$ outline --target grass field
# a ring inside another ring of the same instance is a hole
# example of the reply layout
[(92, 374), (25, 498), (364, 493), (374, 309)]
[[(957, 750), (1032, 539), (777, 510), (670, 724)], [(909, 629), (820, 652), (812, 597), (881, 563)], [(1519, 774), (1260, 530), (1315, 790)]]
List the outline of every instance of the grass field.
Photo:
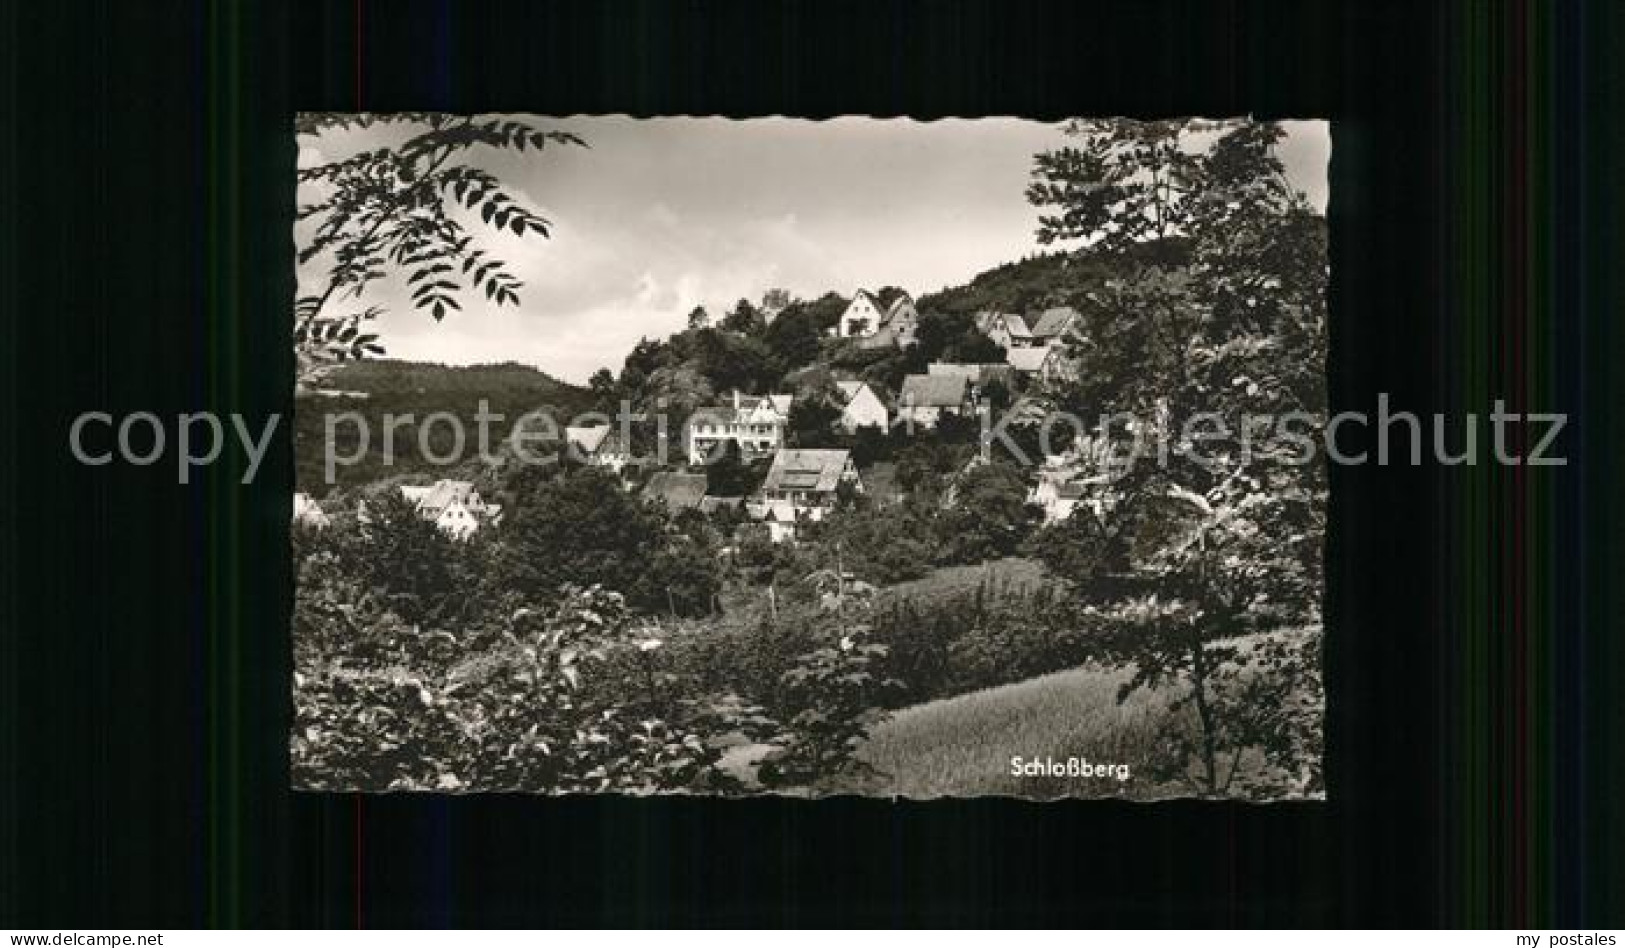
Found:
[(1011, 557), (976, 565), (953, 566), (936, 569), (922, 578), (887, 587), (881, 592), (884, 597), (910, 597), (923, 600), (938, 599), (946, 596), (973, 591), (985, 581), (997, 589), (1018, 592), (1032, 591), (1048, 581), (1048, 575), (1044, 565), (1034, 560)]
[[(1148, 799), (1180, 792), (1180, 788), (1158, 786), (1139, 774), (1159, 735), (1170, 729), (1169, 691), (1137, 692), (1121, 705), (1115, 703), (1118, 689), (1128, 676), (1127, 671), (1082, 668), (903, 709), (876, 730), (859, 755), (882, 774), (869, 793), (909, 797), (1007, 795), (1046, 799), (1064, 797), (1117, 797)], [(1026, 758), (1085, 758), (1092, 764), (1128, 764), (1130, 779), (1014, 776), (1011, 772), (1011, 757), (1019, 754)]]
[[(1181, 781), (1161, 782), (1148, 776), (1159, 742), (1181, 731), (1194, 734), (1196, 723), (1189, 707), (1176, 711), (1170, 705), (1183, 694), (1184, 684), (1137, 690), (1121, 705), (1115, 699), (1131, 669), (1090, 667), (1056, 673), (902, 709), (877, 728), (858, 754), (880, 774), (862, 792), (918, 799), (999, 795), (1037, 799), (1115, 797), (1140, 800), (1193, 795), (1193, 785)], [(1130, 778), (1124, 783), (1110, 777), (1013, 775), (1011, 758), (1018, 755), (1028, 760), (1082, 758), (1095, 765), (1127, 764)], [(1242, 753), (1236, 788), (1259, 782), (1289, 796), (1288, 775), (1265, 764), (1256, 751)], [(1265, 633), (1270, 637), (1319, 635), (1318, 627)], [(1261, 637), (1232, 640), (1245, 654)], [(1220, 752), (1221, 771), (1233, 764), (1229, 754)]]

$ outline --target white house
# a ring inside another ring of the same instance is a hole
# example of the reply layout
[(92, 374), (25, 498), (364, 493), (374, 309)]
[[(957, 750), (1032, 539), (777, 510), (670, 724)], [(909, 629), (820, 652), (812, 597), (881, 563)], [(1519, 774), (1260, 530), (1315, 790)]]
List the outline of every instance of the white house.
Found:
[(419, 516), (433, 523), (444, 532), (456, 539), (466, 539), (482, 527), (500, 522), (502, 506), (485, 502), (469, 481), (440, 480), (431, 486), (401, 486), (401, 496), (414, 505)]
[(782, 446), (793, 395), (777, 394), (765, 396), (746, 396), (735, 390), (729, 405), (697, 408), (684, 425), (685, 449), (691, 464), (701, 464), (720, 455), (727, 441), (739, 443), (742, 457), (747, 460), (768, 455)]
[(794, 538), (795, 523), (804, 520), (819, 521), (834, 505), (838, 489), (844, 482), (861, 492), (862, 485), (850, 451), (845, 449), (781, 449), (776, 454), (757, 496), (747, 507), (752, 516), (767, 523), (775, 540)]
[(794, 540), (796, 535), (796, 515), (788, 505), (767, 506), (760, 521), (767, 527), (771, 542), (778, 543)]
[(295, 492), (293, 500), (292, 522), (320, 529), (330, 525), (331, 520), (315, 499), (305, 492)]
[(842, 428), (849, 433), (855, 433), (859, 428), (872, 427), (885, 431), (889, 428), (890, 414), (885, 404), (867, 383), (859, 381), (838, 381), (836, 385), (844, 401), (840, 422)]
[(941, 375), (906, 375), (898, 400), (898, 417), (900, 421), (927, 428), (934, 428), (942, 416), (948, 414), (962, 415), (973, 413), (972, 384), (968, 378), (957, 374)]
[(1019, 314), (988, 311), (976, 315), (976, 326), (997, 345), (1008, 351), (1037, 345), (1032, 332), (1023, 316)]
[(1045, 347), (1013, 349), (1007, 352), (1007, 362), (1013, 371), (1024, 377), (1035, 378), (1047, 384), (1053, 384), (1077, 380), (1078, 368), (1076, 360), (1066, 352), (1066, 343), (1058, 341)]
[(888, 346), (905, 347), (914, 343), (918, 326), (919, 314), (911, 296), (905, 291), (892, 301), (889, 307), (883, 306), (878, 298), (866, 290), (859, 289), (838, 321), (836, 334), (840, 337), (860, 339), (863, 348), (876, 348)]
[(630, 461), (630, 450), (620, 431), (607, 424), (586, 426), (571, 426), (566, 428), (566, 441), (580, 459), (591, 465), (619, 474)]
[(885, 312), (878, 300), (866, 290), (860, 289), (854, 295), (837, 323), (837, 335), (842, 338), (861, 337), (869, 336), (879, 331)]
[(1070, 517), (1083, 496), (1085, 484), (1075, 481), (1059, 482), (1041, 478), (1038, 484), (1029, 494), (1029, 501), (1043, 509), (1045, 523), (1050, 524), (1063, 521)]

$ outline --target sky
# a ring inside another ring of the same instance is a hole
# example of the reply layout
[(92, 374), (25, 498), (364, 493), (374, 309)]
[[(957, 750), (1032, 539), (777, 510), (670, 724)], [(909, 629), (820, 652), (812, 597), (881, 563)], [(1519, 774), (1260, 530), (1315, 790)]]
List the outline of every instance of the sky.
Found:
[[(682, 118), (634, 119), (623, 115), (526, 119), (536, 127), (572, 131), (590, 146), (519, 152), (469, 151), (473, 163), (499, 176), (513, 196), (554, 223), (551, 237), (498, 235), (474, 221), (475, 242), (503, 260), (523, 283), (518, 306), (488, 306), (482, 294), (464, 294), (464, 308), (439, 323), (410, 307), (408, 291), (397, 278), (378, 282), (363, 299), (387, 310), (376, 325), (389, 357), (454, 364), (513, 361), (534, 365), (560, 379), (581, 384), (600, 366), (618, 372), (625, 355), (641, 336), (662, 337), (682, 328), (696, 304), (719, 316), (741, 298), (758, 301), (766, 290), (781, 286), (802, 299), (897, 284), (919, 297), (1040, 249), (1034, 237), (1036, 213), (1023, 197), (1034, 153), (1068, 143), (1059, 126), (1016, 119), (880, 120), (854, 117), (833, 120)], [(1330, 138), (1324, 122), (1288, 122), (1280, 152), (1291, 180), (1318, 208), (1325, 209)], [(300, 139), (300, 167), (332, 161), (387, 140), (369, 131)], [(300, 269), (301, 293), (311, 292), (323, 274), (319, 260)], [(308, 240), (309, 228), (301, 224), (295, 242)]]

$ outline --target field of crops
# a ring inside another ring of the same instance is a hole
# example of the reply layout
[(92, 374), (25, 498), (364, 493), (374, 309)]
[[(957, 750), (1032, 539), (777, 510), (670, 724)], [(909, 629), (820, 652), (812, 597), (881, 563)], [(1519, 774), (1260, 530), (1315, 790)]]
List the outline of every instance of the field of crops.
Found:
[[(1138, 691), (1120, 706), (1115, 699), (1119, 687), (1127, 678), (1126, 671), (1082, 668), (904, 709), (876, 730), (859, 755), (881, 774), (871, 792), (909, 797), (1008, 795), (1045, 799), (1063, 797), (1117, 797), (1148, 799), (1180, 792), (1181, 788), (1161, 786), (1139, 773), (1160, 736), (1179, 724), (1169, 720), (1169, 693)], [(1130, 778), (1122, 782), (1114, 777), (1020, 776), (1012, 774), (1011, 757), (1019, 755), (1025, 758), (1084, 758), (1091, 764), (1127, 764)]]

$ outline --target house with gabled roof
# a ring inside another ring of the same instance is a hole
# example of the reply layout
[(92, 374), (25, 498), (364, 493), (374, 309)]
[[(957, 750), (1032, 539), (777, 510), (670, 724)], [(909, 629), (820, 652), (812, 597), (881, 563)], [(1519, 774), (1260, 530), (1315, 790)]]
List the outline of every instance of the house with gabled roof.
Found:
[(1077, 310), (1069, 306), (1048, 308), (1028, 320), (1031, 335), (1036, 345), (1050, 345), (1063, 340), (1066, 334), (1077, 325), (1081, 315)]
[(856, 293), (837, 323), (837, 335), (842, 338), (858, 339), (861, 348), (904, 347), (915, 343), (919, 316), (914, 300), (907, 292), (902, 292), (888, 304), (883, 304), (878, 296), (860, 288)]
[(944, 414), (965, 415), (975, 412), (971, 381), (966, 377), (954, 374), (944, 375), (919, 374), (906, 376), (898, 399), (898, 419), (903, 422), (927, 428), (934, 428)]
[(1016, 373), (1024, 377), (1033, 377), (1039, 372), (1050, 353), (1049, 347), (1037, 347), (1035, 348), (1016, 348), (1008, 350), (1006, 358), (1008, 366)]
[(399, 488), (402, 497), (413, 504), (418, 516), (433, 523), (443, 532), (456, 539), (466, 539), (481, 528), (501, 523), (502, 505), (486, 503), (471, 482), (443, 479), (430, 486), (403, 486)]
[(620, 429), (607, 424), (584, 426), (570, 426), (566, 428), (566, 442), (576, 457), (588, 464), (619, 474), (631, 460), (630, 448)]
[(975, 403), (980, 403), (989, 384), (999, 382), (1008, 390), (1014, 385), (1015, 374), (1010, 365), (1003, 363), (947, 363), (935, 362), (927, 365), (927, 374), (934, 376), (955, 376), (964, 378), (972, 384), (971, 398)]
[(877, 298), (867, 290), (858, 289), (837, 322), (837, 335), (841, 338), (866, 337), (874, 334), (880, 330), (886, 310)]
[(839, 425), (850, 434), (864, 427), (873, 427), (885, 431), (889, 428), (890, 416), (888, 408), (869, 384), (861, 381), (837, 381), (835, 385), (841, 396), (843, 404)]
[(793, 524), (804, 520), (819, 521), (834, 507), (839, 489), (844, 483), (861, 492), (863, 487), (849, 449), (781, 449), (777, 453), (757, 495), (747, 507), (752, 516), (768, 523), (777, 538), (793, 537)]
[(691, 464), (703, 464), (719, 456), (729, 441), (738, 443), (743, 458), (748, 461), (771, 454), (782, 446), (794, 395), (746, 396), (735, 390), (729, 404), (697, 408), (684, 424), (684, 449)]
[(1037, 345), (1027, 321), (1021, 314), (992, 311), (985, 311), (976, 315), (975, 320), (976, 326), (996, 344), (1007, 351)]
[(1035, 379), (1047, 384), (1056, 384), (1076, 380), (1078, 376), (1077, 360), (1070, 355), (1064, 342), (1058, 342), (1052, 345), (1039, 348), (1009, 350), (1006, 361), (1014, 372), (1026, 378)]

